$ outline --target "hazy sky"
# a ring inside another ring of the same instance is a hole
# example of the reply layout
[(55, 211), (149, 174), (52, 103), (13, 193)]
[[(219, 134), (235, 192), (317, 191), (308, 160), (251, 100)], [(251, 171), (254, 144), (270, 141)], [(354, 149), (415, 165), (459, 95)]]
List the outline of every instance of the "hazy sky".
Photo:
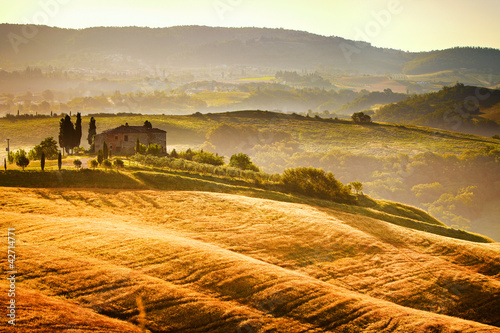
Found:
[(500, 48), (500, 0), (235, 0), (72, 0), (0, 0), (0, 23), (31, 23), (70, 28), (81, 28), (97, 26), (133, 26), (166, 27), (180, 25), (198, 25), (236, 27), (249, 26), (279, 28), (302, 30), (326, 36), (338, 36), (351, 39), (368, 41), (376, 46), (415, 51), (449, 48), (455, 46), (478, 46)]

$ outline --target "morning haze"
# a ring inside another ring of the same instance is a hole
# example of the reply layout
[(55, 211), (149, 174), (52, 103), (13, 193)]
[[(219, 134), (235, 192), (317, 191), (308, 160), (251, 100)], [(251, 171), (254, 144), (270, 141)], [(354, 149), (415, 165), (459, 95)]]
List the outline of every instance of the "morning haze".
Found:
[(500, 241), (500, 45), (497, 37), (499, 4), (495, 1), (313, 1), (210, 0), (202, 1), (113, 1), (44, 0), (0, 3), (0, 163), (0, 224), (4, 236), (0, 298), (3, 308), (0, 330), (15, 332), (403, 332), (500, 332), (499, 301)]

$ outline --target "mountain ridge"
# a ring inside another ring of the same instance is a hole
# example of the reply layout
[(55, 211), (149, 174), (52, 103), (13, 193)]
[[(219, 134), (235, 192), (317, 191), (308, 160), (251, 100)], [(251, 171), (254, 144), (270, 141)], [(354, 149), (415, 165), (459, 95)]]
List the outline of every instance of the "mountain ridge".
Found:
[[(340, 69), (351, 69), (366, 73), (401, 73), (404, 67), (418, 56), (424, 57), (430, 52), (407, 52), (399, 50), (375, 47), (366, 42), (354, 41), (334, 36), (324, 36), (303, 31), (283, 29), (242, 27), (238, 28), (195, 26), (178, 26), (166, 28), (128, 27), (97, 27), (81, 29), (68, 29), (44, 26), (31, 26), (31, 34), (27, 33), (24, 25), (0, 24), (0, 56), (5, 63), (16, 63), (23, 65), (39, 61), (46, 64), (90, 68), (93, 63), (97, 68), (122, 69), (132, 66), (153, 67), (158, 66), (163, 67), (258, 66), (282, 68), (303, 68), (312, 69), (318, 66), (325, 66)], [(489, 53), (488, 57), (482, 59), (483, 64), (479, 66), (475, 59), (470, 57), (457, 68), (488, 68), (489, 64), (496, 64), (500, 58), (500, 50), (492, 49), (479, 49), (479, 53)], [(446, 55), (440, 58), (442, 62), (447, 60)], [(484, 59), (490, 60), (485, 64)]]

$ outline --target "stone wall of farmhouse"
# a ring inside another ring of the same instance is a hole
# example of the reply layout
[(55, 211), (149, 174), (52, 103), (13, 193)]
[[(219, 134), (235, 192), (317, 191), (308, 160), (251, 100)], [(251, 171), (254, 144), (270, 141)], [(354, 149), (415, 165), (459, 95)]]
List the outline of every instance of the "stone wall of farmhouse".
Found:
[(104, 141), (106, 142), (113, 155), (126, 155), (135, 154), (135, 147), (137, 138), (139, 138), (139, 142), (147, 146), (150, 144), (160, 144), (163, 148), (163, 152), (166, 152), (166, 133), (102, 133), (95, 136), (95, 151), (102, 149)]

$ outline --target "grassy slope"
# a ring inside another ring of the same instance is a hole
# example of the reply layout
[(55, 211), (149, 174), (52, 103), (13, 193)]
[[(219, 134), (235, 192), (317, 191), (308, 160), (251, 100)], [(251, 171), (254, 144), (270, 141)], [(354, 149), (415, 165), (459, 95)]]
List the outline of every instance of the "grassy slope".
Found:
[(197, 173), (136, 166), (131, 166), (124, 172), (85, 169), (80, 171), (75, 170), (49, 171), (43, 172), (31, 169), (24, 171), (16, 170), (0, 171), (0, 186), (43, 188), (59, 188), (63, 187), (80, 188), (140, 189), (176, 190), (189, 191), (205, 191), (245, 195), (260, 198), (289, 202), (303, 203), (316, 206), (330, 208), (374, 218), (401, 226), (449, 237), (477, 242), (493, 242), (488, 237), (447, 227), (441, 222), (419, 209), (402, 204), (388, 201), (376, 201), (364, 196), (358, 198), (358, 205), (347, 205), (300, 195), (277, 192), (275, 188), (262, 188), (242, 180)]
[[(27, 299), (34, 291), (45, 302), (68, 302), (85, 309), (74, 320), (91, 323), (90, 310), (112, 318), (136, 323), (138, 314), (135, 298), (140, 295), (145, 303), (148, 329), (154, 332), (167, 331), (198, 332), (258, 331), (309, 332), (329, 331), (352, 332), (368, 331), (385, 332), (498, 332), (499, 328), (482, 324), (500, 325), (498, 316), (500, 284), (500, 249), (497, 244), (478, 244), (446, 238), (385, 223), (378, 220), (332, 209), (225, 194), (201, 192), (105, 190), (37, 189), (2, 188), (0, 223), (3, 229), (14, 225), (18, 241), (17, 253), (19, 300)], [(46, 315), (43, 308), (29, 305), (30, 315)], [(45, 332), (62, 323), (46, 321)], [(19, 312), (22, 321), (29, 312)], [(1, 294), (7, 294), (3, 283)]]
[[(335, 123), (310, 119), (294, 119), (271, 113), (260, 117), (248, 112), (233, 112), (211, 117), (200, 118), (191, 116), (136, 116), (100, 117), (96, 118), (98, 132), (119, 126), (127, 122), (131, 125), (141, 125), (147, 119), (156, 127), (167, 130), (168, 145), (189, 145), (193, 147), (204, 143), (206, 133), (220, 122), (254, 125), (260, 129), (280, 129), (291, 133), (293, 137), (301, 144), (301, 148), (307, 151), (328, 151), (335, 148), (348, 150), (354, 153), (364, 153), (377, 156), (395, 155), (402, 153), (413, 155), (420, 152), (428, 151), (444, 153), (460, 153), (468, 149), (483, 147), (489, 144), (498, 144), (498, 141), (490, 138), (416, 126), (400, 126), (392, 124), (381, 124), (370, 126), (355, 125), (350, 123)], [(11, 139), (11, 149), (30, 148), (48, 136), (52, 136), (57, 139), (59, 118), (40, 119), (12, 121), (0, 118), (0, 142), (4, 142), (7, 137)], [(83, 117), (82, 124), (83, 130), (82, 145), (86, 146), (86, 134), (88, 130), (89, 117)]]

